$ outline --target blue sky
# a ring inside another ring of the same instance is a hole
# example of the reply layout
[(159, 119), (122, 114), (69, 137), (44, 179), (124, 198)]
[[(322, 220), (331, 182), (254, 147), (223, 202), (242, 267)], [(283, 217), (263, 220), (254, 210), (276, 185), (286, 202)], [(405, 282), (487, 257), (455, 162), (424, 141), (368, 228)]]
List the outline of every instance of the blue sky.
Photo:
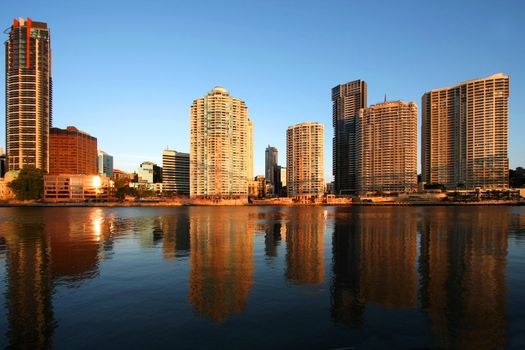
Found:
[[(226, 87), (232, 95), (245, 100), (255, 127), (255, 174), (264, 174), (264, 149), (269, 144), (279, 147), (279, 163), (285, 164), (285, 134), (287, 126), (306, 121), (317, 121), (325, 124), (325, 172), (328, 182), (332, 177), (332, 135), (330, 90), (334, 85), (362, 78), (368, 83), (368, 104), (382, 102), (385, 94), (391, 100), (415, 101), (420, 107), (421, 95), (426, 91), (501, 72), (511, 76), (509, 152), (511, 168), (525, 165), (525, 45), (525, 2), (520, 0), (479, 1), (388, 1), (324, 0), (315, 1), (267, 0), (263, 1), (153, 0), (146, 1), (116, 0), (64, 1), (19, 0), (2, 2), (0, 6), (0, 23), (3, 29), (9, 27), (14, 17), (27, 17), (48, 23), (52, 32), (54, 94), (53, 99), (53, 125), (57, 127), (75, 126), (97, 137), (99, 147), (114, 156), (116, 169), (135, 170), (144, 159), (161, 163), (161, 152), (166, 148), (189, 152), (189, 107), (195, 98), (203, 96), (217, 84)], [(5, 74), (1, 75), (0, 94), (5, 97)], [(5, 146), (5, 129), (0, 127), (0, 138)], [(5, 119), (5, 106), (2, 102), (0, 113)]]

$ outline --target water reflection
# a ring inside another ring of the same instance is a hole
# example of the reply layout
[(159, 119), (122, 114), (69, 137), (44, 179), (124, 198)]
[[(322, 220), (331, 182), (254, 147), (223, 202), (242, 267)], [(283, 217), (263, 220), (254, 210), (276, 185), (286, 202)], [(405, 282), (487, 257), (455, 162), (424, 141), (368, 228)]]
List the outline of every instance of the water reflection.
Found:
[(190, 234), (191, 244), (190, 259), (189, 300), (200, 315), (222, 322), (232, 313), (241, 313), (244, 309), (248, 299), (248, 295), (253, 284), (253, 275), (254, 271), (253, 258), (254, 221), (250, 210), (241, 210), (234, 208), (190, 208)]
[(80, 213), (76, 211), (63, 211), (52, 208), (33, 215), (38, 210), (21, 208), (10, 210), (11, 216), (3, 219), (0, 235), (5, 243), (6, 258), (7, 288), (6, 293), (9, 327), (6, 334), (11, 348), (44, 348), (51, 347), (52, 335), (57, 324), (54, 318), (53, 305), (53, 296), (56, 286), (63, 283), (68, 287), (79, 287), (81, 282), (98, 276), (99, 251), (100, 241), (105, 229), (102, 219), (102, 212), (92, 211)]
[[(417, 333), (419, 344), (436, 348), (504, 348), (513, 344), (509, 340), (508, 329), (519, 328), (519, 323), (512, 323), (507, 304), (509, 281), (506, 279), (509, 237), (512, 237), (514, 253), (523, 264), (523, 254), (517, 250), (525, 237), (525, 215), (521, 208), (489, 207), (389, 208), (389, 207), (328, 208), (294, 207), (294, 208), (13, 208), (0, 210), (0, 263), (5, 264), (5, 278), (2, 276), (0, 288), (4, 288), (6, 321), (0, 318), (0, 346), (39, 348), (57, 346), (63, 301), (54, 296), (66, 290), (89, 305), (100, 296), (118, 296), (114, 306), (111, 301), (105, 305), (108, 313), (118, 313), (119, 309), (176, 305), (177, 316), (192, 326), (202, 326), (203, 323), (212, 327), (210, 334), (218, 330), (238, 331), (229, 325), (252, 320), (254, 325), (260, 319), (276, 323), (275, 328), (283, 329), (301, 321), (294, 316), (315, 318), (324, 335), (315, 339), (327, 339), (320, 347), (333, 348), (348, 342), (330, 343), (331, 337), (359, 333), (371, 338), (376, 335), (377, 320), (387, 315), (406, 323), (407, 335), (416, 332), (409, 327), (416, 322), (424, 334)], [(153, 321), (159, 329), (174, 322), (174, 312), (164, 319), (139, 319), (146, 330)], [(135, 288), (151, 297), (147, 301), (140, 292), (119, 304), (120, 296)], [(313, 284), (319, 292), (304, 298), (308, 304), (294, 303)], [(142, 277), (152, 271), (152, 291), (129, 265), (140, 270)], [(402, 334), (394, 340), (401, 347), (411, 347), (415, 343), (403, 343), (405, 334)], [(514, 264), (515, 280), (519, 280), (523, 265)], [(271, 318), (273, 312), (283, 315), (282, 324)], [(332, 247), (325, 249), (323, 240), (332, 238)], [(273, 323), (260, 331), (272, 335)], [(109, 278), (101, 272), (112, 268), (115, 274)], [(385, 321), (385, 333), (397, 331)], [(105, 281), (90, 290), (87, 285)], [(308, 329), (299, 329), (308, 338)], [(283, 347), (293, 347), (293, 343), (283, 343)], [(262, 286), (256, 286), (256, 275)]]
[(286, 261), (287, 265), (285, 275), (288, 280), (301, 284), (319, 284), (323, 282), (324, 278), (324, 236), (325, 226), (324, 209), (319, 207), (307, 208), (309, 209), (295, 208), (291, 211), (286, 227)]
[(14, 222), (3, 222), (3, 229), (11, 233), (5, 236), (7, 251), (6, 261), (7, 269), (7, 290), (6, 294), (9, 328), (6, 335), (10, 342), (9, 347), (14, 348), (46, 348), (51, 347), (51, 336), (56, 325), (54, 318), (52, 300), (53, 288), (50, 251), (50, 242), (44, 235), (44, 225), (39, 223), (23, 226)]
[(161, 219), (163, 236), (162, 249), (164, 259), (169, 260), (189, 256), (190, 248), (190, 229), (189, 216), (186, 210), (177, 215), (165, 216)]
[(357, 208), (350, 212), (342, 210), (341, 219), (335, 221), (333, 237), (333, 272), (331, 312), (335, 321), (354, 328), (361, 328), (364, 323), (364, 317), (368, 303), (375, 303), (387, 308), (415, 308), (417, 296), (417, 273), (416, 268), (417, 246), (417, 213), (415, 208)]
[(507, 249), (507, 236), (509, 221), (507, 208), (459, 208), (455, 210), (448, 208), (436, 208), (431, 211), (425, 211), (422, 216), (421, 233), (421, 252), (419, 264), (421, 276), (421, 298), (422, 306), (430, 318), (435, 339), (440, 348), (481, 349), (500, 349), (505, 347), (507, 322), (505, 309), (506, 303), (506, 288), (505, 273)]

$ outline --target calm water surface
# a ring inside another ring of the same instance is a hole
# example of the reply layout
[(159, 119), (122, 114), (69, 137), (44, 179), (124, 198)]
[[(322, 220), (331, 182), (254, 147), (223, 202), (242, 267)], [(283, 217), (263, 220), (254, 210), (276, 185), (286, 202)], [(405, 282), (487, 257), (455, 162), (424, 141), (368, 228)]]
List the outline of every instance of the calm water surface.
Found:
[(127, 348), (304, 348), (327, 349), (348, 347), (358, 349), (379, 348), (402, 349), (443, 348), (478, 349), (525, 348), (525, 207), (426, 207), (298, 208), (248, 207), (236, 208), (188, 207), (182, 208), (0, 208), (0, 347), (76, 349)]

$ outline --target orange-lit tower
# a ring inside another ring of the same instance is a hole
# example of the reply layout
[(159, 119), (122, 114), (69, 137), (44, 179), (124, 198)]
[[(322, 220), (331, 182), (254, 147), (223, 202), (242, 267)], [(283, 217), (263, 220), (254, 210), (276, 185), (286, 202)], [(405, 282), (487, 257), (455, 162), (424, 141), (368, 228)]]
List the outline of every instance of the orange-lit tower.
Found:
[(18, 170), (26, 166), (31, 166), (49, 171), (49, 130), (52, 123), (52, 92), (50, 34), (46, 23), (40, 22), (34, 22), (29, 18), (25, 19), (14, 20), (9, 32), (9, 39), (5, 42), (6, 48), (6, 152), (8, 160), (8, 170)]

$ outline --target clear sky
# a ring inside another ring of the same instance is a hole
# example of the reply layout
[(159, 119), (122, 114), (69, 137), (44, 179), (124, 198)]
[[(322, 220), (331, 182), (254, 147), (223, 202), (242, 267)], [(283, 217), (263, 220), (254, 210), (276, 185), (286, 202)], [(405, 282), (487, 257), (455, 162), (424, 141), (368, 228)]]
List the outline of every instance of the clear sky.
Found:
[[(255, 131), (255, 174), (264, 174), (264, 149), (269, 144), (278, 147), (280, 164), (285, 164), (285, 135), (287, 126), (306, 121), (317, 121), (325, 124), (325, 172), (328, 182), (332, 177), (331, 87), (360, 78), (368, 83), (368, 104), (382, 102), (385, 94), (389, 100), (415, 101), (420, 106), (422, 94), (429, 90), (500, 72), (510, 75), (510, 115), (509, 152), (511, 168), (525, 165), (525, 0), (443, 0), (439, 1), (307, 0), (222, 1), (194, 0), (92, 0), (86, 1), (58, 0), (17, 0), (0, 3), (0, 22), (2, 29), (10, 27), (13, 17), (27, 17), (48, 23), (51, 29), (53, 57), (53, 127), (73, 125), (97, 137), (99, 148), (113, 155), (115, 168), (134, 171), (142, 161), (151, 160), (161, 164), (162, 150), (166, 148), (189, 152), (189, 107), (194, 99), (203, 96), (217, 84), (226, 87), (232, 95), (246, 101)], [(5, 97), (5, 74), (1, 74), (0, 93)], [(0, 127), (0, 138), (5, 146), (5, 129)], [(5, 119), (5, 106), (2, 102), (0, 112)]]

